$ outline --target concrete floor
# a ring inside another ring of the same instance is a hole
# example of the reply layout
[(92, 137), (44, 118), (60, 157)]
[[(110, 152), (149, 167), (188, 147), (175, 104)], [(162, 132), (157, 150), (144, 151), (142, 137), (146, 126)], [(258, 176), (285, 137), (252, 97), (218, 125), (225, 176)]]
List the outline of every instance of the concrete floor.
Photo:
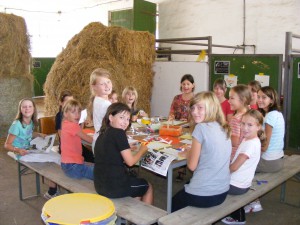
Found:
[[(4, 138), (0, 139), (0, 221), (0, 225), (42, 225), (43, 223), (40, 218), (41, 211), (43, 206), (46, 201), (43, 197), (37, 197), (23, 201), (19, 201), (18, 189), (17, 166), (16, 162), (7, 156), (6, 152), (3, 148)], [(260, 199), (264, 210), (256, 213), (247, 214), (247, 224), (252, 225), (296, 225), (300, 224), (300, 208), (285, 204), (280, 202), (279, 198), (280, 194), (280, 186), (269, 193)], [(163, 177), (155, 175), (143, 169), (139, 173), (153, 184), (155, 192), (154, 194), (155, 198), (154, 205), (164, 209), (166, 208), (166, 179)], [(292, 179), (287, 182), (287, 192), (286, 201), (292, 204), (299, 204), (300, 198), (300, 183), (293, 179)], [(27, 175), (24, 179), (24, 196), (34, 194), (35, 190), (35, 182), (34, 175)], [(174, 193), (183, 187), (184, 182), (176, 183), (174, 185)], [(47, 185), (42, 184), (42, 194), (47, 190)], [(190, 173), (185, 177), (185, 181), (187, 181), (191, 175)], [(216, 224), (219, 225), (223, 223), (219, 222)]]
[[(46, 201), (42, 196), (22, 201), (19, 200), (17, 170), (17, 163), (9, 157), (7, 156), (7, 152), (3, 147), (6, 138), (0, 138), (0, 225), (40, 225), (44, 224), (40, 218), (42, 208)], [(247, 214), (247, 224), (252, 225), (300, 225), (300, 208), (288, 204), (280, 203), (280, 186), (267, 194), (260, 199), (264, 210), (260, 212)], [(166, 209), (166, 192), (167, 182), (165, 178), (154, 174), (143, 169), (140, 170), (140, 176), (146, 178), (154, 187), (154, 197), (155, 195), (154, 205), (161, 208)], [(287, 191), (286, 201), (291, 204), (300, 205), (300, 183), (294, 179), (290, 179), (287, 183), (286, 193)], [(34, 194), (35, 190), (35, 182), (34, 175), (27, 175), (24, 180), (23, 184), (23, 188), (25, 196)], [(184, 184), (191, 177), (191, 173), (188, 173), (185, 177), (185, 182), (174, 182), (173, 194), (182, 188)], [(48, 188), (46, 184), (41, 184), (41, 193), (43, 194)], [(38, 107), (40, 115), (44, 112)], [(218, 221), (217, 225), (221, 225), (222, 223)], [(174, 176), (177, 175), (175, 171)]]

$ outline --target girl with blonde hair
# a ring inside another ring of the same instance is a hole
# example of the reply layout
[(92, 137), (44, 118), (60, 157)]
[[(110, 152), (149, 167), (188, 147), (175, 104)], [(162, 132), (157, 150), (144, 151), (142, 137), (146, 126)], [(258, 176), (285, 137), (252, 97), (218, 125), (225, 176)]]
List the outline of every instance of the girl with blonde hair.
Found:
[(187, 206), (191, 206), (203, 208), (211, 207), (223, 203), (227, 195), (229, 189), (230, 175), (229, 167), (231, 150), (230, 129), (225, 120), (219, 101), (213, 92), (202, 92), (195, 95), (191, 100), (190, 105), (191, 125), (193, 130), (192, 135), (192, 144), (190, 149), (185, 150), (182, 154), (186, 156), (188, 168), (193, 171), (193, 175), (189, 183), (172, 198), (172, 211), (176, 211)]

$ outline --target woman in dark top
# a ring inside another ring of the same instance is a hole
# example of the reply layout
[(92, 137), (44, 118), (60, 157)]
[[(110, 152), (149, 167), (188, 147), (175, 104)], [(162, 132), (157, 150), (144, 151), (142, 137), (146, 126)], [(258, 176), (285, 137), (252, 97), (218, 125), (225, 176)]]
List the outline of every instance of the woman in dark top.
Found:
[(128, 166), (133, 166), (147, 151), (147, 147), (142, 144), (139, 150), (135, 155), (132, 155), (125, 131), (130, 123), (130, 110), (128, 106), (122, 103), (114, 103), (108, 107), (106, 114), (103, 120), (101, 130), (100, 128), (100, 133), (95, 145), (95, 153), (94, 183), (97, 193), (110, 198), (117, 198), (129, 196), (136, 197), (149, 204), (152, 204), (153, 200), (153, 191), (152, 187), (145, 179), (133, 177), (128, 174), (124, 163)]

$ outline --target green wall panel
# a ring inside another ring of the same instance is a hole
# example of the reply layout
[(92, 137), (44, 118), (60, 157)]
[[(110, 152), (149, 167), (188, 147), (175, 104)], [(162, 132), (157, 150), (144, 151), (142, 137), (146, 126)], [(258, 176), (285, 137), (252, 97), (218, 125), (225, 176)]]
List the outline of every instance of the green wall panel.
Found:
[(134, 9), (133, 18), (133, 29), (139, 31), (148, 31), (153, 34), (155, 35), (156, 27), (156, 4), (149, 2), (141, 0), (134, 0), (134, 6), (133, 11)]
[(124, 27), (128, 29), (133, 30), (133, 10), (131, 9), (127, 9), (129, 10), (114, 11), (110, 12), (110, 26), (117, 26)]
[(33, 63), (32, 72), (34, 76), (34, 95), (37, 96), (43, 96), (44, 94), (43, 89), (43, 85), (45, 82), (47, 75), (49, 72), (55, 60), (55, 58), (33, 58)]
[(237, 81), (238, 84), (246, 84), (251, 81), (255, 79), (255, 75), (261, 73), (265, 74), (270, 76), (269, 81), (271, 86), (277, 90), (279, 94), (281, 94), (282, 78), (282, 67), (281, 69), (282, 61), (282, 55), (263, 55), (259, 54), (255, 55), (248, 55), (242, 54), (244, 55), (237, 54), (233, 55), (229, 55), (213, 54), (210, 58), (210, 88), (212, 91), (213, 82), (218, 78), (223, 78), (226, 73), (220, 74), (216, 74), (214, 66), (216, 61), (229, 61), (230, 63), (228, 74), (233, 74), (238, 76)]
[(300, 110), (300, 78), (298, 78), (298, 63), (300, 63), (300, 56), (296, 57), (293, 57), (293, 67), (292, 65), (293, 70), (292, 87), (291, 100), (291, 104), (289, 125), (289, 138), (288, 147), (291, 148), (295, 149), (300, 150), (300, 118), (299, 114)]

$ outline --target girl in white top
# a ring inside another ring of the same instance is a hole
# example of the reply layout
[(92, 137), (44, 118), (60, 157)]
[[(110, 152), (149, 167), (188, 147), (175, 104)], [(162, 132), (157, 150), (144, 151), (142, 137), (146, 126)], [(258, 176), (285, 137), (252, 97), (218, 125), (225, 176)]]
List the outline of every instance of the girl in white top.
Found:
[(259, 163), (257, 168), (257, 172), (277, 172), (283, 168), (283, 158), (284, 154), (283, 150), (284, 144), (285, 124), (283, 116), (280, 111), (280, 103), (276, 91), (272, 87), (266, 86), (268, 87), (262, 87), (258, 94), (258, 103), (259, 109), (265, 117), (263, 127), (267, 137), (266, 143), (262, 148), (262, 152), (261, 159)]
[[(284, 160), (283, 158), (284, 154), (283, 150), (284, 144), (285, 124), (283, 116), (280, 111), (280, 104), (277, 93), (272, 87), (266, 86), (261, 88), (258, 92), (258, 98), (257, 102), (260, 112), (265, 116), (263, 125), (264, 131), (266, 135), (266, 140), (265, 144), (261, 148), (262, 154), (256, 170), (256, 172), (276, 172), (282, 169), (284, 164)], [(261, 205), (259, 199), (245, 206), (245, 212), (257, 212), (263, 209)]]
[(89, 112), (93, 113), (92, 114), (91, 118), (93, 118), (93, 121), (95, 132), (93, 139), (92, 149), (93, 148), (94, 150), (94, 145), (96, 140), (98, 137), (99, 133), (98, 133), (101, 127), (102, 123), (102, 121), (107, 110), (107, 109), (111, 103), (108, 98), (108, 95), (111, 94), (112, 90), (112, 83), (110, 79), (111, 74), (107, 70), (100, 68), (98, 68), (94, 70), (90, 76), (91, 99), (90, 106), (91, 106)]
[[(249, 189), (252, 183), (256, 168), (260, 158), (261, 148), (261, 142), (265, 141), (265, 136), (262, 130), (263, 118), (262, 114), (258, 110), (251, 109), (245, 113), (242, 117), (241, 126), (241, 132), (243, 136), (243, 140), (239, 146), (236, 153), (230, 166), (231, 175), (230, 184), (230, 188), (228, 194), (235, 195), (240, 195), (246, 193)], [(246, 223), (244, 206), (228, 216), (222, 220), (223, 223), (228, 224), (244, 224)]]

